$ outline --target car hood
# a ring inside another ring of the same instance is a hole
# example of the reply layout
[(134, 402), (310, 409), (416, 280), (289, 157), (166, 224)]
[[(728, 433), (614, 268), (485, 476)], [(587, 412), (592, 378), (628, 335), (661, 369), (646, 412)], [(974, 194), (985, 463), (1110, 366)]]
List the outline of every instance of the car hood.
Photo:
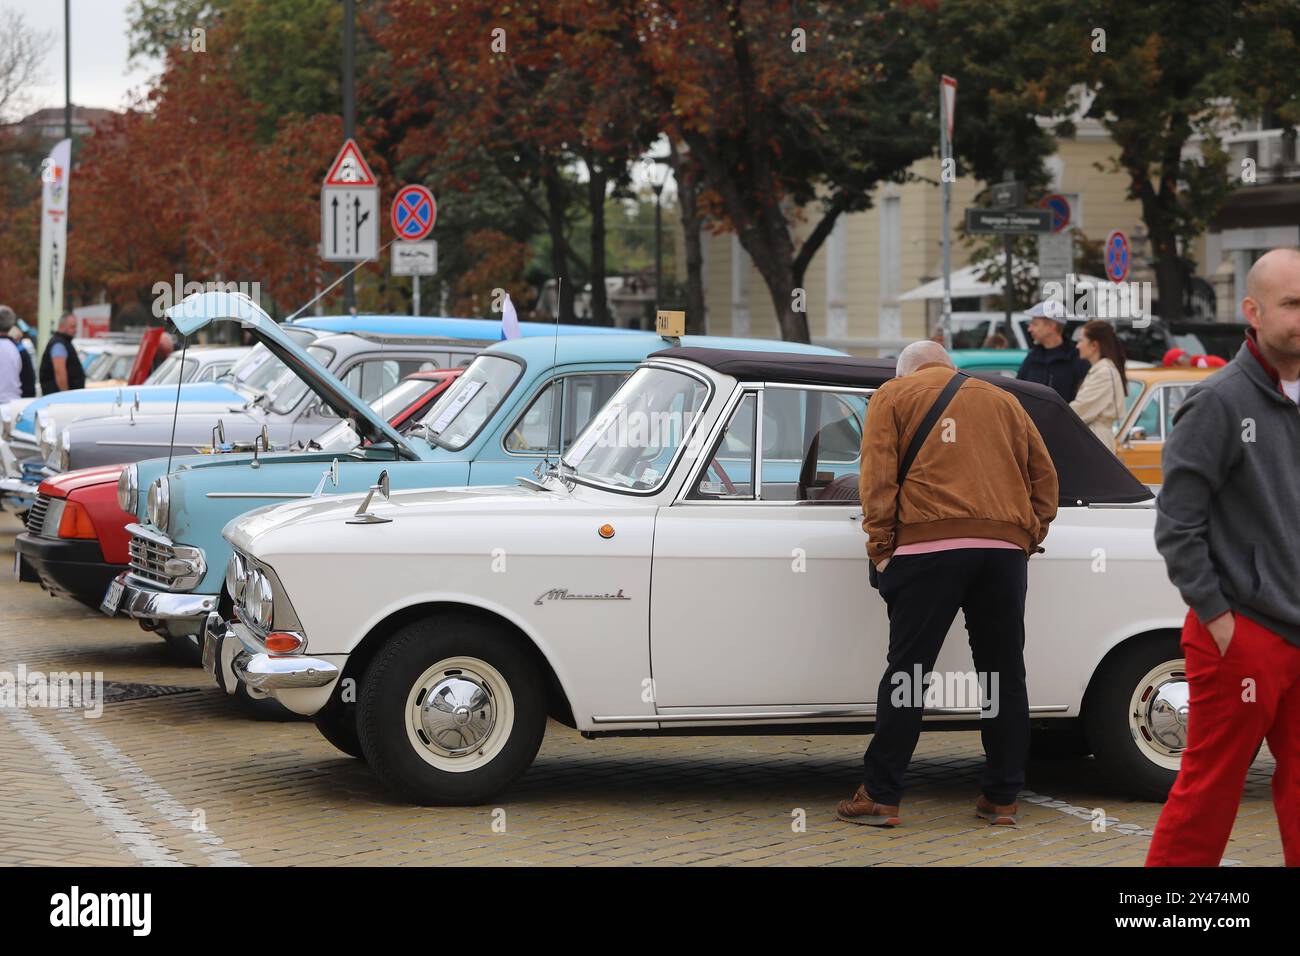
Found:
[(84, 488), (109, 483), (116, 483), (123, 469), (122, 465), (109, 465), (73, 471), (45, 479), (39, 487), (39, 493), (55, 497), (66, 497), (74, 491)]
[[(65, 404), (94, 406), (98, 409), (90, 414), (104, 414), (105, 408), (118, 402), (118, 388), (96, 388), (66, 391), (29, 400), (17, 415), (14, 425), (15, 437), (22, 431), (33, 435), (35, 428), (35, 417), (38, 412)], [(242, 403), (245, 399), (231, 386), (219, 383), (183, 384), (179, 391), (182, 404), (193, 401)], [(178, 392), (176, 385), (142, 386), (121, 390), (121, 403), (125, 409), (139, 394), (143, 408), (146, 403), (165, 402), (168, 409), (175, 404)]]
[[(422, 526), (428, 526), (430, 547), (436, 551), (437, 534), (433, 526), (441, 519), (451, 517), (469, 519), (476, 527), (489, 517), (508, 525), (531, 514), (585, 513), (606, 515), (626, 497), (583, 489), (538, 491), (518, 485), (442, 488), (395, 492), (386, 501), (376, 492), (367, 510), (377, 516), (391, 519), (389, 523), (363, 526), (348, 523), (364, 500), (365, 494), (332, 495), (263, 507), (247, 513), (227, 523), (222, 535), (237, 548), (257, 554), (259, 543), (291, 537), (301, 543), (301, 550), (328, 553), (349, 551), (357, 534), (375, 533), (369, 545), (394, 532), (426, 537)], [(628, 506), (645, 505), (642, 499), (626, 498)]]
[(361, 437), (390, 442), (408, 458), (417, 457), (413, 450), (388, 422), (284, 332), (278, 324), (247, 295), (240, 293), (211, 291), (190, 295), (164, 313), (181, 334), (187, 336), (216, 322), (232, 322), (249, 331), (304, 382), (310, 389), (341, 416), (354, 419)]

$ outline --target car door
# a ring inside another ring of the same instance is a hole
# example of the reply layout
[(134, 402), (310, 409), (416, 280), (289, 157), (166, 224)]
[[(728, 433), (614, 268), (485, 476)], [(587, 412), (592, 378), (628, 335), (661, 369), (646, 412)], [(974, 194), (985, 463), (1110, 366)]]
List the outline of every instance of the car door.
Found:
[(888, 632), (884, 604), (867, 583), (868, 566), (857, 485), (862, 422), (869, 390), (767, 385), (746, 386), (733, 397), (725, 425), (678, 497), (660, 510), (656, 522), (652, 570), (651, 648), (656, 702), (662, 714), (678, 708), (704, 708), (722, 714), (775, 714), (794, 708), (828, 715), (844, 709), (860, 715), (872, 704), (885, 660)]
[(1164, 438), (1163, 427), (1166, 417), (1163, 413), (1166, 385), (1157, 385), (1149, 390), (1139, 401), (1137, 411), (1126, 425), (1120, 441), (1119, 457), (1139, 481), (1149, 484), (1161, 483), (1161, 463)]
[(531, 475), (539, 463), (548, 459), (554, 462), (630, 374), (630, 370), (604, 369), (588, 371), (562, 371), (548, 378), (495, 429), (476, 456), (471, 467), (474, 484), (512, 484), (517, 477)]

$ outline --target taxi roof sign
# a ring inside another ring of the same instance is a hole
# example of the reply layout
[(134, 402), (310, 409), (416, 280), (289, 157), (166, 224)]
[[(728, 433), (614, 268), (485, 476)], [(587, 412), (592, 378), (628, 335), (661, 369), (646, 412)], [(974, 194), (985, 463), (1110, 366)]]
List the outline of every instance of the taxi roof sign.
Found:
[(656, 317), (656, 332), (660, 335), (666, 337), (682, 337), (685, 333), (685, 311), (674, 311), (658, 310)]
[(324, 186), (377, 186), (377, 180), (361, 153), (358, 145), (354, 139), (348, 138), (333, 161), (324, 181)]

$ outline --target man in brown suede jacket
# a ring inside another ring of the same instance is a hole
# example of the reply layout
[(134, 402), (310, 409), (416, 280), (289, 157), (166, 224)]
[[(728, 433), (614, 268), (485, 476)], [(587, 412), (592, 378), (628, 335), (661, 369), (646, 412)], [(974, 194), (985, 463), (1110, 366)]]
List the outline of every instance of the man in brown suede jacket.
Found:
[(1015, 397), (991, 383), (965, 379), (929, 433), (900, 485), (898, 467), (922, 420), (956, 372), (943, 346), (926, 340), (907, 346), (898, 359), (898, 375), (871, 397), (864, 428), (860, 488), (869, 559), (875, 563), (890, 622), (888, 663), (878, 689), (875, 731), (864, 757), (864, 784), (837, 808), (841, 820), (878, 826), (899, 826), (903, 779), (921, 730), (924, 688), (908, 688), (917, 673), (929, 676), (959, 608), (964, 612), (975, 666), (983, 689), (981, 724), (986, 763), (975, 813), (993, 824), (1015, 824), (1029, 746), (1029, 716), (1023, 656), (1027, 558), (1036, 552), (1057, 512), (1058, 482), (1054, 467), (1035, 425)]

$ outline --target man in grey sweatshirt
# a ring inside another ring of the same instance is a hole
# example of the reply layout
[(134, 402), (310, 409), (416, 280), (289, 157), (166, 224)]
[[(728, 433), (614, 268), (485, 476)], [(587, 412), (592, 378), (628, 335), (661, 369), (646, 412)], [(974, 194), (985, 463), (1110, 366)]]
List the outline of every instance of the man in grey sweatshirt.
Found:
[(1155, 830), (1146, 865), (1218, 866), (1229, 839), (1249, 765), (1264, 738), (1276, 760), (1273, 793), (1287, 866), (1300, 866), (1300, 407), (1300, 250), (1276, 249), (1261, 257), (1251, 270), (1242, 309), (1249, 323), (1246, 341), (1228, 366), (1195, 387), (1175, 414), (1175, 427), (1163, 451), (1164, 483), (1157, 500), (1156, 543), (1167, 564), (1168, 575), (1190, 608), (1181, 637), (1190, 691), (1187, 744), (1179, 773)]

